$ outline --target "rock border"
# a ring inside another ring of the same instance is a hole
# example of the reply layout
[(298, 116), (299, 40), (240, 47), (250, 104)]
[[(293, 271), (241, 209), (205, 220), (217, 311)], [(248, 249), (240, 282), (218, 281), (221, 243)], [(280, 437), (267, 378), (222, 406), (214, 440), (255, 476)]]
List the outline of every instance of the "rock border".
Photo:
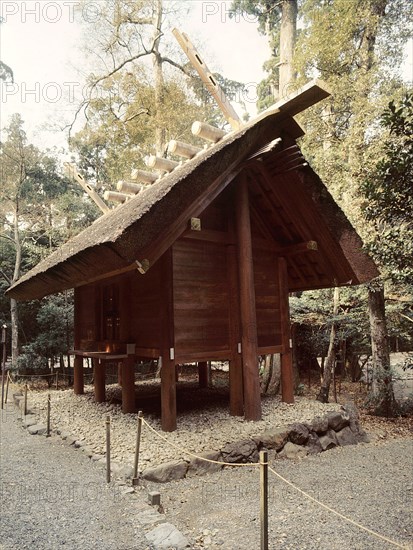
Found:
[[(256, 436), (227, 443), (220, 449), (203, 452), (190, 460), (180, 459), (147, 468), (140, 473), (142, 480), (158, 483), (164, 483), (189, 477), (203, 475), (221, 470), (225, 463), (257, 463), (259, 459), (259, 452), (266, 449), (269, 453), (269, 459), (274, 460), (279, 458), (300, 459), (306, 456), (326, 451), (338, 446), (354, 445), (360, 442), (369, 442), (368, 436), (360, 425), (358, 412), (354, 404), (348, 402), (338, 411), (329, 411), (323, 417), (317, 416), (309, 423), (294, 423), (282, 428), (269, 429)], [(69, 444), (82, 451), (93, 461), (106, 465), (105, 455), (98, 455), (93, 453), (84, 439), (80, 439), (63, 431), (57, 429), (53, 431)], [(29, 412), (26, 416), (22, 415), (23, 426), (33, 435), (44, 435), (47, 426), (37, 423), (36, 416)], [(125, 481), (133, 477), (133, 469), (130, 465), (111, 462), (111, 475)], [(23, 407), (23, 396), (18, 393), (13, 395), (14, 402), (21, 410)]]
[[(164, 483), (189, 477), (218, 471), (225, 466), (218, 463), (258, 463), (260, 450), (268, 450), (270, 461), (279, 458), (299, 459), (311, 454), (323, 452), (338, 446), (354, 445), (363, 442), (369, 442), (368, 436), (359, 424), (359, 416), (356, 408), (353, 404), (349, 403), (341, 407), (341, 411), (331, 411), (322, 417), (315, 417), (311, 423), (295, 423), (283, 428), (265, 431), (261, 434), (250, 438), (228, 443), (218, 451), (209, 451), (199, 454), (199, 458), (194, 458), (190, 460), (177, 460), (168, 462), (161, 465), (145, 469), (142, 474), (143, 480), (159, 483)], [(216, 462), (206, 462), (201, 459), (206, 458)]]

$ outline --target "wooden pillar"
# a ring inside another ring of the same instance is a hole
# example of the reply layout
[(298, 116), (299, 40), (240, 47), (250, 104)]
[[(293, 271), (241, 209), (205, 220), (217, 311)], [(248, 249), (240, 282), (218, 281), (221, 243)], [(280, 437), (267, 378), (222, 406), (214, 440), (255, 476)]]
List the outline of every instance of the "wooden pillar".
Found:
[(135, 379), (134, 372), (135, 358), (134, 354), (128, 354), (127, 358), (122, 361), (122, 413), (132, 413), (136, 412), (135, 403)]
[(294, 388), (293, 371), (292, 358), (289, 301), (288, 276), (287, 269), (287, 263), (285, 258), (278, 258), (278, 269), (279, 291), (280, 307), (281, 329), (281, 341), (283, 350), (281, 354), (281, 375), (282, 397), (282, 401), (288, 403), (294, 403)]
[(74, 394), (79, 395), (84, 394), (84, 386), (83, 363), (83, 357), (75, 354), (74, 361)]
[[(84, 384), (83, 361), (83, 356), (74, 355), (74, 381), (73, 385), (74, 393), (78, 395), (84, 394)], [(80, 347), (80, 325), (79, 321), (80, 305), (79, 289), (75, 288), (74, 291), (74, 349), (79, 351)]]
[[(241, 342), (240, 329), (239, 288), (237, 266), (237, 254), (235, 245), (229, 245), (227, 248), (227, 263), (229, 290), (230, 328), (230, 347), (232, 356), (229, 362), (229, 379), (230, 401), (230, 414), (236, 416), (242, 416), (244, 412), (243, 382), (242, 359), (239, 347)], [(233, 215), (230, 215), (230, 232), (235, 235)]]
[(199, 386), (201, 388), (208, 388), (209, 384), (209, 373), (208, 362), (204, 361), (202, 362), (198, 362), (197, 367), (198, 365)]
[(95, 400), (98, 404), (105, 401), (105, 366), (103, 362), (96, 358), (91, 359), (93, 363), (94, 383), (94, 390)]
[(244, 412), (246, 420), (261, 420), (261, 406), (260, 385), (259, 381), (257, 331), (253, 264), (251, 230), (249, 206), (249, 199), (247, 179), (244, 177), (236, 182), (236, 228), (238, 248), (238, 264), (240, 299), (241, 335), (241, 342), (244, 390)]
[(169, 432), (176, 430), (177, 425), (176, 416), (176, 370), (174, 356), (174, 326), (173, 303), (173, 278), (172, 249), (168, 249), (162, 257), (161, 304), (161, 364), (161, 422), (162, 430)]
[(120, 386), (122, 386), (122, 362), (119, 362), (117, 366), (117, 370), (118, 384)]

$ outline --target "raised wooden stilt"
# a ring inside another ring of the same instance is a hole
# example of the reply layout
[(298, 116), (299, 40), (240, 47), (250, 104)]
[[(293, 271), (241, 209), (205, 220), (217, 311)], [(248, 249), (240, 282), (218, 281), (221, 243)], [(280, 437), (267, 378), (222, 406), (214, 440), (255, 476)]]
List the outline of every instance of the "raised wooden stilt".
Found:
[[(241, 343), (239, 313), (239, 290), (237, 266), (237, 254), (235, 245), (231, 245), (227, 247), (227, 268), (228, 272), (230, 319), (230, 346), (232, 354), (232, 358), (229, 362), (229, 378), (230, 400), (230, 414), (234, 416), (242, 416), (244, 412), (243, 381), (242, 359), (239, 347)], [(230, 219), (230, 228), (232, 233), (235, 234), (234, 220), (231, 212)]]
[(93, 358), (92, 361), (93, 361), (94, 383), (94, 390), (95, 400), (98, 404), (105, 401), (105, 366), (103, 362), (96, 358)]
[(280, 305), (281, 333), (282, 346), (283, 350), (281, 354), (281, 375), (282, 397), (282, 401), (288, 403), (294, 403), (294, 387), (291, 342), (291, 332), (290, 323), (288, 282), (287, 263), (285, 258), (278, 258), (278, 271), (279, 289)]
[(122, 365), (122, 413), (132, 413), (136, 412), (135, 405), (135, 388), (134, 365), (134, 355), (130, 354), (127, 358), (123, 360)]
[(208, 362), (204, 361), (202, 362), (198, 362), (198, 367), (199, 387), (202, 388), (207, 388), (209, 385), (209, 375)]
[(172, 249), (168, 249), (162, 257), (162, 313), (161, 328), (162, 332), (161, 379), (161, 422), (162, 430), (170, 432), (176, 430), (177, 424), (176, 415), (176, 369), (174, 357), (174, 333), (173, 310), (173, 276)]
[(83, 363), (83, 357), (75, 355), (74, 360), (74, 394), (79, 395), (84, 394), (84, 386)]
[(260, 385), (259, 381), (257, 331), (255, 297), (251, 232), (248, 189), (247, 178), (242, 178), (236, 182), (236, 228), (238, 248), (238, 262), (240, 297), (241, 340), (244, 392), (244, 412), (246, 420), (261, 420), (261, 408)]
[(117, 367), (118, 383), (119, 386), (122, 386), (122, 362), (119, 362)]

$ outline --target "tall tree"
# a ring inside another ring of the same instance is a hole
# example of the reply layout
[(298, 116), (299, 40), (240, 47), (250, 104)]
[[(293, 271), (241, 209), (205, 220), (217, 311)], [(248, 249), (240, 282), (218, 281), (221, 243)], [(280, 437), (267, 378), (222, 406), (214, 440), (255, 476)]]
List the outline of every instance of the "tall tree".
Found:
[[(81, 195), (72, 200), (72, 190), (68, 181), (58, 173), (56, 159), (28, 143), (21, 116), (15, 113), (5, 131), (6, 140), (0, 144), (0, 238), (2, 245), (2, 255), (0, 269), (0, 276), (10, 286), (21, 276), (22, 272), (34, 266), (43, 256), (73, 233), (82, 222), (88, 218), (82, 205)], [(16, 300), (10, 299), (10, 312), (12, 335), (12, 363), (16, 365), (19, 352), (19, 308)]]

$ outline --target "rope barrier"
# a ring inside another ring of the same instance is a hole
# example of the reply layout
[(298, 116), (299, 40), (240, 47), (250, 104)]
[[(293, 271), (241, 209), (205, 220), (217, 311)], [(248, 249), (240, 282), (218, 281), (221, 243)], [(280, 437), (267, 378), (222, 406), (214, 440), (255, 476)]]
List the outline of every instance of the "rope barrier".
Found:
[(325, 509), (341, 518), (374, 536), (379, 538), (391, 544), (404, 550), (408, 550), (410, 548), (401, 544), (390, 539), (374, 531), (351, 519), (318, 500), (307, 493), (295, 485), (273, 469), (274, 468), (269, 467), (269, 471), (271, 472), (280, 479), (284, 482), (309, 499)]
[(160, 438), (170, 445), (174, 447), (181, 452), (185, 454), (206, 462), (227, 466), (234, 466), (253, 467), (257, 467), (261, 465), (258, 463), (229, 463), (205, 458), (195, 454), (175, 444), (170, 441), (151, 426), (147, 422), (143, 417), (142, 422), (154, 433)]
[[(409, 550), (409, 548), (378, 533), (349, 518), (313, 497), (295, 485), (269, 466), (268, 468), (275, 476), (310, 500), (314, 502), (323, 508), (336, 515), (342, 519), (374, 536), (383, 540), (395, 546), (404, 550)], [(189, 451), (170, 441), (156, 430), (142, 417), (142, 421), (152, 432), (171, 446), (183, 453), (203, 461), (232, 467), (237, 466), (258, 467), (262, 465), (269, 465), (269, 462), (259, 463), (228, 463), (205, 458)]]

